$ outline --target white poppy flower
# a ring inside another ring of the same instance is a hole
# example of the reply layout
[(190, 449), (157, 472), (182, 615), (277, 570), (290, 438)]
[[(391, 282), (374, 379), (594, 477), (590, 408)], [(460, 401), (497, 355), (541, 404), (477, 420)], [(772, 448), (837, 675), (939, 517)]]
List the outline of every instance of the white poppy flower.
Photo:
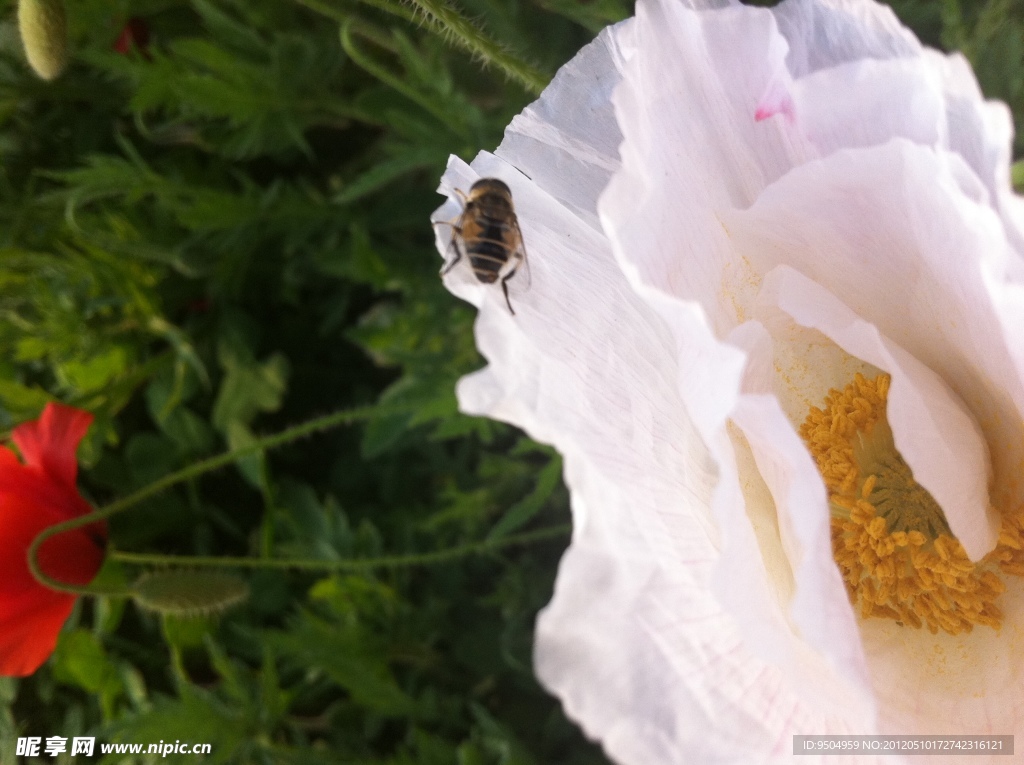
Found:
[[(462, 409), (512, 423), (562, 452), (576, 525), (549, 604), (538, 620), (535, 659), (539, 678), (615, 761), (626, 764), (791, 762), (793, 734), (1024, 734), (1024, 571), (1020, 518), (1024, 508), (1024, 213), (1009, 181), (1011, 119), (1005, 106), (983, 100), (966, 60), (924, 49), (889, 9), (870, 0), (788, 0), (770, 10), (708, 0), (639, 0), (635, 18), (606, 30), (561, 71), (539, 100), (514, 119), (495, 155), (481, 154), (469, 167), (453, 157), (440, 189), (451, 197), (434, 218), (447, 222), (460, 216), (460, 198), (479, 177), (498, 177), (510, 185), (529, 258), (529, 271), (508, 280), (513, 316), (496, 284), (480, 284), (465, 261), (445, 275), (450, 290), (480, 307), (476, 341), (489, 366), (459, 383)], [(448, 252), (449, 231), (439, 226), (438, 249)], [(881, 754), (841, 762), (901, 761)]]

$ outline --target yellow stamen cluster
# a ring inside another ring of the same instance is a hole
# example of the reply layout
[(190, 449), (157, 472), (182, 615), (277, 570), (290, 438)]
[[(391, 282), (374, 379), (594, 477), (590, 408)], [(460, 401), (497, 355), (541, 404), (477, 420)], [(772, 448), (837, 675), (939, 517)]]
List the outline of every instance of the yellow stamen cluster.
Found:
[(831, 530), (833, 554), (843, 576), (849, 597), (863, 618), (878, 617), (894, 619), (902, 625), (956, 634), (971, 631), (976, 624), (1000, 628), (1003, 614), (994, 602), (1006, 588), (997, 571), (1024, 576), (1024, 512), (1004, 516), (998, 547), (975, 565), (950, 531), (939, 505), (913, 478), (912, 471), (896, 450), (885, 414), (890, 378), (884, 374), (870, 381), (859, 374), (843, 391), (831, 390), (824, 410), (814, 407), (800, 429), (824, 479), (832, 508)]
[(1024, 511), (1013, 515), (1004, 516), (1002, 523), (997, 547), (989, 556), (1005, 574), (1020, 576), (1024, 576)]

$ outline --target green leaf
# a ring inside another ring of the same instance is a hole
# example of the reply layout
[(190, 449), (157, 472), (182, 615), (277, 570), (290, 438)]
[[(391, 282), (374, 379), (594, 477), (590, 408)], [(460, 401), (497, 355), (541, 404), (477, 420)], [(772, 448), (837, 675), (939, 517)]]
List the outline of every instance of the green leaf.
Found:
[(457, 765), (488, 765), (488, 761), (484, 754), (476, 743), (468, 741), (459, 746), (457, 752)]
[(355, 539), (346, 514), (334, 498), (329, 496), (321, 503), (312, 486), (288, 480), (278, 486), (275, 505), (280, 517), (274, 518), (277, 535), (276, 549), (280, 556), (335, 560), (351, 557), (355, 554)]
[(415, 170), (426, 168), (443, 168), (446, 154), (432, 147), (417, 147), (413, 146), (400, 149), (391, 157), (371, 167), (346, 184), (342, 191), (335, 195), (332, 201), (338, 204), (348, 204), (376, 191)]
[(407, 430), (409, 426), (410, 415), (403, 414), (385, 415), (376, 417), (365, 425), (362, 443), (362, 456), (367, 459), (372, 459), (382, 454), (392, 447), (402, 436)]
[(426, 711), (399, 687), (386, 661), (380, 644), (363, 635), (358, 628), (344, 628), (339, 625), (332, 625), (307, 614), (289, 632), (272, 635), (271, 641), (281, 652), (304, 665), (321, 669), (336, 683), (347, 691), (355, 703), (376, 713), (388, 717), (422, 717)]
[(179, 406), (188, 401), (195, 395), (199, 387), (197, 376), (189, 373), (189, 368), (183, 364), (177, 363), (163, 367), (151, 380), (145, 391), (145, 398), (148, 410), (153, 420), (158, 423), (163, 423)]
[(182, 456), (202, 455), (210, 452), (214, 446), (215, 438), (213, 431), (207, 421), (189, 409), (183, 407), (174, 410), (160, 424), (162, 431), (175, 445)]
[(528, 495), (509, 509), (492, 529), (487, 538), (491, 541), (500, 539), (525, 525), (537, 515), (560, 483), (562, 475), (562, 462), (559, 456), (555, 455), (540, 473), (534, 490)]
[(207, 614), (199, 614), (187, 615), (171, 613), (163, 613), (161, 623), (162, 632), (167, 643), (171, 646), (178, 649), (195, 648), (203, 645), (208, 635), (212, 634), (214, 627), (214, 616)]
[(83, 392), (88, 392), (101, 389), (110, 383), (112, 379), (124, 373), (129, 362), (127, 350), (120, 346), (114, 346), (103, 352), (84, 360), (67, 361), (57, 366), (57, 370), (65, 385)]
[[(234, 755), (253, 735), (255, 727), (251, 718), (239, 710), (222, 702), (212, 694), (190, 685), (182, 685), (178, 699), (160, 699), (149, 709), (120, 719), (110, 727), (107, 741), (127, 743), (173, 741), (178, 740), (211, 744), (211, 754), (202, 760), (204, 764), (215, 765), (236, 761)], [(159, 759), (161, 763), (184, 763), (196, 761), (196, 755), (174, 755)], [(124, 762), (122, 757), (111, 756), (101, 760), (102, 765)]]
[(0, 401), (3, 405), (7, 409), (20, 420), (27, 419), (41, 411), (52, 398), (48, 393), (37, 386), (27, 386), (11, 380), (0, 378)]
[(124, 690), (117, 664), (110, 659), (96, 635), (83, 629), (62, 632), (59, 638), (54, 661), (54, 676), (60, 682), (75, 686), (100, 697), (105, 716), (109, 717), (113, 714), (115, 702)]
[(287, 386), (289, 367), (287, 358), (282, 353), (275, 353), (262, 362), (255, 361), (247, 347), (241, 346), (232, 337), (222, 337), (218, 350), (219, 359), (225, 372), (214, 406), (212, 421), (219, 430), (226, 432), (232, 423), (248, 424), (259, 412), (273, 412), (280, 408)]
[(470, 707), (473, 715), (481, 731), (481, 742), (487, 750), (497, 757), (500, 765), (536, 765), (537, 761), (522, 742), (504, 725), (493, 716), (481, 705), (477, 703), (471, 703)]
[(1011, 175), (1013, 186), (1020, 192), (1024, 187), (1024, 161), (1017, 161), (1011, 167)]

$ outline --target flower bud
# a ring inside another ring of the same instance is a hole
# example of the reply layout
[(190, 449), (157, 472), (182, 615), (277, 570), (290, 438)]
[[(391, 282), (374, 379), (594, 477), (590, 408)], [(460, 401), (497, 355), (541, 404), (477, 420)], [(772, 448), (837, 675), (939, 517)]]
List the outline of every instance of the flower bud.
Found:
[(234, 575), (218, 571), (170, 570), (150, 573), (140, 577), (133, 589), (133, 597), (140, 606), (160, 613), (190, 616), (220, 612), (244, 600), (249, 595), (249, 588), (246, 582)]
[(32, 68), (40, 78), (49, 81), (59, 76), (66, 66), (69, 55), (67, 21), (66, 12), (63, 0), (20, 0), (18, 11), (19, 28), (27, 59)]

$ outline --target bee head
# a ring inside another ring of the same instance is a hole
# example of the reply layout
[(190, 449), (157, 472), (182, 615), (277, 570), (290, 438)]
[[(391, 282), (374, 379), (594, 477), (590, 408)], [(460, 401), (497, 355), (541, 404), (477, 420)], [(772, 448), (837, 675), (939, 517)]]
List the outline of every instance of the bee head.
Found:
[(510, 203), (512, 198), (511, 191), (507, 185), (502, 181), (494, 178), (482, 178), (474, 183), (470, 188), (469, 199), (474, 200), (478, 200), (486, 196), (496, 196)]

